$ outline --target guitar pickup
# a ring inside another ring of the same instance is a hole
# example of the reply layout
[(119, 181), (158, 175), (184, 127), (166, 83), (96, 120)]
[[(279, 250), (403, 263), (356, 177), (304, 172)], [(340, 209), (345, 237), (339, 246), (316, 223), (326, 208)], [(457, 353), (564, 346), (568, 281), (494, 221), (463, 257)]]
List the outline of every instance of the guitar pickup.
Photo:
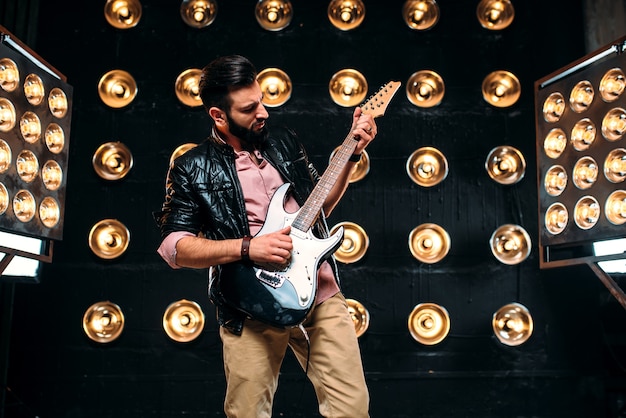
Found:
[(262, 282), (274, 288), (281, 287), (286, 279), (286, 276), (281, 274), (264, 270), (257, 270), (256, 277)]

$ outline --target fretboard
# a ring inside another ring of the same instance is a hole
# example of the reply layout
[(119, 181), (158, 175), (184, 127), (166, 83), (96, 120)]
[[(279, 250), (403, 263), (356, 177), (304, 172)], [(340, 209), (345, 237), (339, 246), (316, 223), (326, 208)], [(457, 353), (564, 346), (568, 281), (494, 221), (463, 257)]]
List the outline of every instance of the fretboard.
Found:
[(329, 165), (309, 196), (305, 203), (292, 223), (292, 227), (304, 232), (309, 230), (319, 215), (326, 199), (328, 195), (334, 186), (338, 178), (356, 147), (358, 141), (351, 133), (344, 141), (331, 160)]

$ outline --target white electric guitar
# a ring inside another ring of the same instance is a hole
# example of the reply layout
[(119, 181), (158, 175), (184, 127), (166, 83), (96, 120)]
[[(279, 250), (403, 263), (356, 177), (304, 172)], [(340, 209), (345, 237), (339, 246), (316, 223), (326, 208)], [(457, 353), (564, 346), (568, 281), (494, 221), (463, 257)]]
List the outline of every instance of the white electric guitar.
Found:
[[(290, 234), (294, 248), (288, 265), (249, 265), (242, 263), (232, 263), (222, 266), (222, 274), (220, 282), (220, 293), (227, 304), (253, 318), (278, 327), (290, 327), (299, 325), (304, 319), (313, 306), (317, 291), (317, 274), (320, 264), (337, 250), (343, 239), (343, 228), (339, 228), (333, 235), (327, 238), (319, 238), (313, 235), (311, 229), (322, 209), (325, 200), (356, 147), (359, 138), (350, 133), (334, 155), (327, 168), (303, 206), (296, 213), (287, 213), (284, 209), (284, 201), (291, 184), (286, 183), (277, 189), (271, 199), (266, 220), (263, 226), (256, 236), (267, 234), (291, 225)], [(391, 81), (381, 87), (378, 92), (361, 105), (362, 112), (377, 117), (383, 115), (390, 101), (400, 86), (401, 82)]]

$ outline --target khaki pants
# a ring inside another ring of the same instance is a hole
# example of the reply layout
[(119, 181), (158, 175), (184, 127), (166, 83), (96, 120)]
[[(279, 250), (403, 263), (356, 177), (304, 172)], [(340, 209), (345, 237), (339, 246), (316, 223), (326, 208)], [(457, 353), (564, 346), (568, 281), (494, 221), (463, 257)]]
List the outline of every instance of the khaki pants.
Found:
[[(304, 324), (310, 339), (310, 358), (308, 376), (314, 387), (318, 399), (320, 415), (329, 418), (368, 418), (369, 396), (365, 381), (358, 342), (353, 324), (344, 296), (339, 293), (315, 308)], [(282, 329), (266, 325), (253, 320), (246, 320), (241, 336), (234, 335), (222, 327), (219, 332), (223, 342), (224, 360), (227, 388), (224, 406), (228, 418), (270, 418), (272, 413), (272, 403), (278, 384), (278, 377), (287, 347), (291, 348), (304, 370), (307, 362), (307, 341), (300, 328)]]

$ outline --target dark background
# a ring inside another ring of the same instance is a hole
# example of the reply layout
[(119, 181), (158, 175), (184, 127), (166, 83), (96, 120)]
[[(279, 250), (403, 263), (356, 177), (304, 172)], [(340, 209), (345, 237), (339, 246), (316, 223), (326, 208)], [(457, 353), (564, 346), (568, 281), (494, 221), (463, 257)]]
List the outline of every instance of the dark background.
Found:
[[(366, 1), (366, 17), (361, 27), (344, 33), (331, 25), (326, 14), (328, 2), (293, 0), (294, 20), (281, 32), (263, 31), (254, 18), (255, 1), (221, 0), (215, 23), (202, 30), (187, 27), (179, 16), (180, 1), (142, 0), (143, 14), (137, 27), (125, 30), (113, 29), (104, 19), (104, 1), (9, 1), (1, 8), (4, 25), (65, 76), (74, 89), (64, 239), (55, 244), (53, 263), (45, 264), (39, 283), (2, 283), (4, 311), (11, 314), (4, 412), (6, 417), (43, 418), (200, 417), (221, 416), (224, 385), (220, 346), (213, 309), (206, 297), (206, 271), (170, 270), (155, 252), (161, 238), (151, 214), (160, 208), (170, 154), (181, 144), (201, 141), (207, 134), (207, 118), (202, 109), (183, 106), (175, 97), (174, 80), (186, 68), (200, 68), (219, 55), (238, 53), (248, 56), (259, 69), (276, 66), (287, 72), (293, 83), (293, 96), (284, 106), (269, 109), (272, 124), (288, 124), (298, 132), (320, 170), (348, 132), (352, 110), (333, 103), (327, 85), (334, 72), (353, 67), (366, 76), (371, 94), (390, 79), (404, 84), (379, 122), (379, 135), (368, 149), (372, 167), (365, 179), (351, 185), (329, 224), (352, 221), (365, 228), (371, 242), (365, 257), (356, 263), (340, 265), (345, 296), (361, 301), (371, 315), (370, 327), (360, 340), (365, 371), (371, 394), (371, 416), (378, 418), (450, 417), (626, 417), (626, 313), (587, 266), (539, 270), (533, 82), (584, 56), (590, 21), (580, 0), (516, 0), (514, 24), (501, 32), (482, 29), (476, 17), (477, 0), (440, 1), (441, 19), (433, 29), (421, 33), (407, 28), (401, 16), (403, 0)], [(274, 409), (276, 417), (315, 417), (317, 406), (312, 389), (290, 354), (284, 365)], [(176, 343), (167, 337), (161, 323), (165, 307), (182, 298), (199, 302), (208, 319), (202, 336), (189, 343)], [(410, 336), (406, 321), (413, 308), (424, 301), (446, 307), (452, 324), (447, 338), (436, 346), (421, 345)], [(80, 328), (84, 312), (92, 303), (109, 300), (119, 305), (127, 318), (122, 336), (110, 344), (96, 344)], [(532, 315), (535, 330), (528, 342), (516, 347), (503, 345), (495, 338), (490, 321), (495, 310), (513, 301), (525, 305)], [(427, 221), (441, 225), (451, 236), (451, 250), (439, 264), (422, 264), (411, 255), (407, 244), (410, 230)], [(411, 182), (404, 167), (411, 152), (426, 145), (442, 150), (450, 165), (447, 179), (433, 188), (422, 188)], [(505, 265), (492, 256), (488, 240), (495, 229), (506, 223), (520, 224), (531, 236), (533, 248), (529, 258), (519, 265)], [(92, 225), (105, 218), (119, 219), (132, 232), (128, 250), (118, 259), (103, 260), (92, 254), (87, 239)], [(136, 163), (128, 176), (118, 181), (103, 181), (95, 172), (90, 161), (99, 144), (118, 140), (129, 147)], [(505, 187), (489, 178), (483, 165), (490, 149), (509, 144), (521, 150), (528, 165), (522, 181)], [(403, 89), (411, 73), (430, 68), (442, 76), (447, 91), (440, 106), (420, 109), (409, 102)], [(108, 108), (97, 95), (99, 77), (114, 68), (129, 71), (138, 83), (138, 96), (127, 108)], [(522, 81), (521, 99), (510, 108), (496, 108), (483, 101), (480, 84), (488, 73), (502, 69), (511, 71)], [(611, 40), (625, 35), (616, 30)]]

